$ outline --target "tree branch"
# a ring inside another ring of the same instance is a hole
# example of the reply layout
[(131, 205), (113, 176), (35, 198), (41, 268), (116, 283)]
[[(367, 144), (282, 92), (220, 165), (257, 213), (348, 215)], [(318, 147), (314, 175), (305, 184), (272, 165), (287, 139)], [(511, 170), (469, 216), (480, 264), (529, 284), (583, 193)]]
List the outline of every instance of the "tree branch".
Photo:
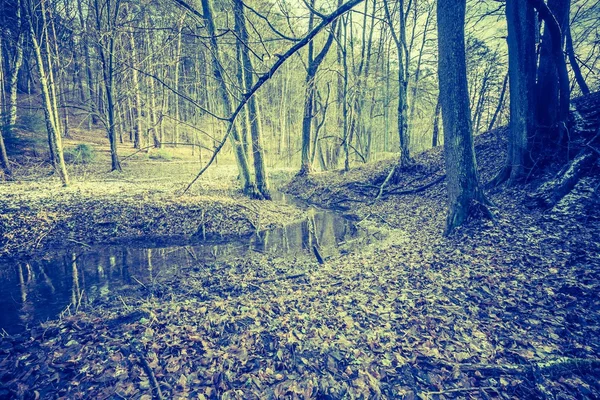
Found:
[(312, 41), (317, 34), (342, 15), (349, 11), (355, 6), (365, 0), (351, 0), (346, 3), (327, 16), (302, 39), (285, 52), (266, 73), (261, 76), (250, 90), (244, 96), (229, 119), (230, 124), (223, 138), (215, 150), (211, 158), (198, 174), (183, 191), (184, 195), (190, 188), (196, 182), (212, 163), (224, 145), (232, 130), (236, 118), (252, 96), (269, 80), (282, 65), (289, 58)]

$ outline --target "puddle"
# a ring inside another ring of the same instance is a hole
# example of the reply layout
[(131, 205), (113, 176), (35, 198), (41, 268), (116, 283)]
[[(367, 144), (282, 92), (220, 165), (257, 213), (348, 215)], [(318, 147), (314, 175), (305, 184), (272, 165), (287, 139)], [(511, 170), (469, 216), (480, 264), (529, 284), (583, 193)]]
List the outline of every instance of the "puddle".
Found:
[(208, 240), (182, 245), (158, 246), (154, 243), (145, 245), (140, 239), (128, 245), (88, 247), (48, 254), (44, 258), (0, 263), (0, 332), (17, 333), (40, 322), (59, 317), (62, 313), (69, 314), (81, 306), (103, 300), (117, 301), (110, 294), (137, 288), (144, 282), (176, 276), (185, 273), (186, 269), (199, 263), (225, 260), (236, 257), (243, 257), (250, 252), (268, 253), (277, 256), (292, 256), (300, 254), (312, 254), (313, 246), (317, 246), (324, 258), (340, 253), (340, 246), (346, 241), (358, 236), (359, 232), (353, 222), (333, 212), (307, 206), (291, 197), (277, 193), (274, 200), (307, 208), (308, 219), (246, 238), (236, 238), (225, 241)]

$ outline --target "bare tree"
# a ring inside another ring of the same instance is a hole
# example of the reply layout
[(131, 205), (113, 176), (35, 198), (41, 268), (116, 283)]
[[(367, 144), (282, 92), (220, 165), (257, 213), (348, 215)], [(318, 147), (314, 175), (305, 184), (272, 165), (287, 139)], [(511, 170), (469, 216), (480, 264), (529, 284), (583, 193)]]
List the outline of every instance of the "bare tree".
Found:
[[(263, 149), (261, 124), (258, 103), (255, 95), (248, 100), (247, 107), (251, 134), (255, 176), (257, 188), (261, 195), (266, 199), (270, 199), (268, 179), (265, 166)], [(252, 88), (254, 71), (248, 48), (249, 44), (246, 22), (242, 0), (234, 0), (235, 26), (238, 39), (241, 43), (240, 48), (245, 88), (246, 92)]]
[[(45, 65), (38, 37), (35, 31), (36, 21), (33, 16), (34, 5), (31, 0), (24, 0), (22, 4), (22, 13), (28, 26), (30, 39), (36, 59), (42, 94), (43, 108), (48, 136), (52, 165), (58, 173), (64, 186), (69, 185), (69, 179), (64, 160), (61, 136), (57, 121), (58, 115), (55, 110), (51, 97), (50, 84), (46, 70), (51, 68), (51, 66)], [(44, 35), (40, 35), (45, 41), (49, 40), (49, 36), (46, 31)], [(46, 29), (46, 24), (42, 23), (42, 29)]]

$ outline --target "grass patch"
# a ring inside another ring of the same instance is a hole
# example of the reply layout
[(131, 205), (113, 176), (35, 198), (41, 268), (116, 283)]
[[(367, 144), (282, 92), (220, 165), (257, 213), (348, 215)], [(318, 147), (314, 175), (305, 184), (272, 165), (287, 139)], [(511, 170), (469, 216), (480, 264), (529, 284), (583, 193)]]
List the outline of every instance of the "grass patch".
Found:
[(95, 160), (96, 154), (92, 146), (82, 143), (71, 149), (66, 149), (64, 153), (65, 161), (73, 163), (84, 164), (90, 163)]
[(174, 158), (172, 154), (168, 151), (164, 149), (158, 149), (153, 151), (148, 154), (148, 158), (153, 160), (157, 160), (170, 161)]

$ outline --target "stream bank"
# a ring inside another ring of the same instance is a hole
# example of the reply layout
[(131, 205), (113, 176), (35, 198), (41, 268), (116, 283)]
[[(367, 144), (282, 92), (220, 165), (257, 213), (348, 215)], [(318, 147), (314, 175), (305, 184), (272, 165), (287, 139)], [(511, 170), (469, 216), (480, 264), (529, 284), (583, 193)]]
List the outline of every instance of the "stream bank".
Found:
[(74, 183), (66, 189), (51, 182), (13, 182), (0, 185), (0, 259), (14, 258), (43, 254), (57, 247), (71, 247), (83, 244), (112, 244), (125, 243), (140, 237), (157, 242), (168, 243), (179, 243), (196, 237), (218, 239), (252, 235), (256, 232), (275, 228), (304, 218), (303, 211), (292, 205), (263, 201), (251, 200), (238, 193), (222, 190), (200, 191), (182, 196), (176, 193), (177, 188), (170, 184), (166, 185), (156, 184), (149, 186), (142, 182), (105, 179)]

